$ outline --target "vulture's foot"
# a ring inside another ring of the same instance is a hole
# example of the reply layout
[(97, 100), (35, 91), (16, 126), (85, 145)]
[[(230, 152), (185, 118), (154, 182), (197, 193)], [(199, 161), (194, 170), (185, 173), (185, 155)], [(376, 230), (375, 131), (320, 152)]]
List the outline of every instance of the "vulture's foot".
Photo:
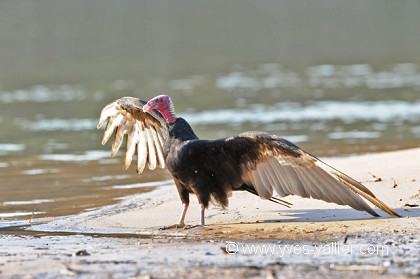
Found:
[(184, 226), (184, 230), (188, 229), (197, 228), (202, 228), (205, 226), (201, 224), (196, 224), (198, 225), (192, 225)]
[(173, 229), (184, 228), (187, 226), (183, 223), (176, 223), (178, 224), (174, 224), (172, 225), (159, 228), (159, 230), (164, 230)]

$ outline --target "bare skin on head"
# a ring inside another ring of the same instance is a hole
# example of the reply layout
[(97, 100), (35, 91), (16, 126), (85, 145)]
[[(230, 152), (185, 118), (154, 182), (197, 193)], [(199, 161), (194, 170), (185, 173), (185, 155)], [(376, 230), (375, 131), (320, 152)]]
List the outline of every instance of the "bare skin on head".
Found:
[(175, 111), (173, 103), (170, 97), (166, 95), (160, 95), (155, 97), (146, 103), (142, 108), (144, 112), (149, 112), (149, 111), (154, 109), (160, 112), (165, 119), (167, 123), (173, 123), (176, 119)]

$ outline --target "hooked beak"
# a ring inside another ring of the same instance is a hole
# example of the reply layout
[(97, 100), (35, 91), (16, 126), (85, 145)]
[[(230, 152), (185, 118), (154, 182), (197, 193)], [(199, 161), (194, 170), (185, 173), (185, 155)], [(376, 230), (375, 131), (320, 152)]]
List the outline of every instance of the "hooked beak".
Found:
[(148, 112), (152, 110), (153, 109), (149, 104), (149, 102), (145, 104), (142, 109), (144, 112)]

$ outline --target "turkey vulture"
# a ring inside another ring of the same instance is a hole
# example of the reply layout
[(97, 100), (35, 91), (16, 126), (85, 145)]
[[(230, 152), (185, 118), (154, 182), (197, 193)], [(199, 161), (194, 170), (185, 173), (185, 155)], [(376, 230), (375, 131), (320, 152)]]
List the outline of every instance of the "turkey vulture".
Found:
[(180, 228), (185, 227), (184, 219), (189, 205), (189, 194), (195, 194), (200, 204), (200, 226), (204, 226), (204, 212), (211, 200), (226, 208), (228, 204), (228, 198), (233, 190), (245, 190), (262, 198), (288, 206), (292, 204), (272, 196), (275, 191), (279, 196), (296, 195), (307, 198), (313, 198), (342, 205), (348, 205), (357, 210), (365, 211), (374, 216), (379, 216), (361, 197), (366, 199), (390, 215), (399, 216), (363, 185), (350, 177), (326, 164), (319, 159), (292, 143), (282, 138), (262, 132), (253, 131), (226, 138), (213, 140), (203, 140), (198, 138), (187, 121), (176, 116), (174, 106), (169, 96), (160, 95), (147, 102), (133, 97), (124, 97), (113, 102), (104, 107), (99, 118), (98, 130), (109, 117), (101, 144), (106, 143), (116, 130), (112, 149), (112, 156), (116, 155), (126, 134), (127, 138), (124, 168), (128, 169), (137, 150), (137, 172), (141, 174), (147, 165), (150, 170), (167, 167), (174, 179), (182, 204), (182, 211), (179, 223), (164, 228)]

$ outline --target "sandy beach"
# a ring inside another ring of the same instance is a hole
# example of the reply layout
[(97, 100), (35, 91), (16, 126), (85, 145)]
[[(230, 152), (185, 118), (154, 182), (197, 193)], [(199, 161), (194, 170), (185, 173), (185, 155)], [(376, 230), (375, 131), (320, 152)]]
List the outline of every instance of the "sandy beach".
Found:
[[(45, 278), (65, 277), (86, 278), (145, 278), (188, 277), (231, 278), (235, 277), (256, 278), (303, 277), (344, 277), (357, 276), (365, 278), (380, 276), (396, 278), (420, 276), (420, 170), (420, 148), (391, 152), (322, 159), (327, 163), (360, 181), (378, 197), (403, 217), (399, 218), (391, 217), (375, 208), (381, 217), (375, 218), (366, 213), (354, 210), (349, 207), (293, 196), (284, 198), (294, 207), (286, 208), (246, 193), (234, 193), (226, 210), (212, 204), (206, 212), (206, 226), (202, 228), (162, 230), (158, 228), (177, 222), (181, 209), (181, 204), (174, 184), (166, 180), (153, 191), (124, 198), (119, 203), (79, 214), (46, 220), (33, 220), (24, 233), (7, 234), (0, 237), (0, 277)], [(197, 199), (193, 198), (186, 220), (188, 226), (199, 222), (199, 209)]]

